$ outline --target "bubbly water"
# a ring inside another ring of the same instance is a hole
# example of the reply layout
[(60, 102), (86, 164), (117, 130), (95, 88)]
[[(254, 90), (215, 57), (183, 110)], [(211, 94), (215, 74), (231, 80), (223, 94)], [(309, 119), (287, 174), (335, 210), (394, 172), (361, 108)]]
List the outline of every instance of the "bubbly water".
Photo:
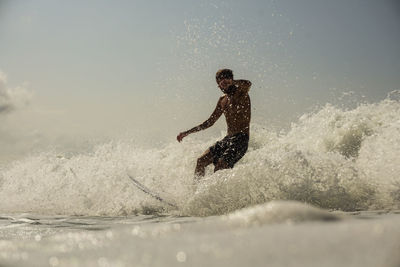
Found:
[[(249, 150), (235, 168), (214, 173), (210, 166), (203, 180), (196, 184), (192, 181), (196, 158), (222, 135), (206, 142), (200, 141), (192, 136), (179, 143), (168, 144), (161, 148), (146, 149), (138, 147), (133, 141), (119, 140), (100, 145), (87, 153), (62, 154), (51, 151), (26, 157), (3, 166), (0, 170), (0, 220), (0, 265), (37, 266), (175, 266), (180, 263), (189, 266), (261, 266), (269, 262), (271, 266), (320, 266), (325, 262), (324, 266), (399, 266), (400, 234), (398, 209), (400, 205), (400, 103), (394, 96), (377, 103), (359, 105), (356, 109), (346, 110), (328, 104), (316, 112), (305, 114), (286, 132), (276, 132), (264, 125), (252, 125)], [(137, 188), (129, 178), (129, 174), (168, 201), (177, 204), (177, 209), (160, 202)], [(386, 215), (380, 215), (384, 209)]]
[[(143, 149), (128, 141), (116, 141), (98, 146), (93, 151), (69, 156), (51, 152), (30, 156), (4, 167), (0, 174), (0, 212), (31, 212), (39, 214), (78, 215), (97, 215), (114, 216), (141, 213), (163, 212), (189, 216), (221, 215), (235, 210), (273, 200), (295, 200), (312, 204), (321, 208), (348, 211), (375, 209), (398, 209), (400, 205), (400, 102), (387, 99), (375, 104), (364, 104), (352, 110), (343, 110), (328, 104), (318, 112), (304, 115), (291, 128), (287, 133), (276, 133), (261, 125), (252, 125), (249, 150), (242, 160), (232, 169), (213, 173), (212, 167), (208, 168), (206, 177), (197, 185), (193, 185), (193, 173), (197, 157), (218, 138), (204, 142), (196, 141), (196, 137), (190, 137), (182, 143), (172, 143), (158, 149)], [(169, 211), (168, 207), (138, 190), (128, 178), (127, 173), (168, 200), (174, 202), (180, 207), (178, 211)]]

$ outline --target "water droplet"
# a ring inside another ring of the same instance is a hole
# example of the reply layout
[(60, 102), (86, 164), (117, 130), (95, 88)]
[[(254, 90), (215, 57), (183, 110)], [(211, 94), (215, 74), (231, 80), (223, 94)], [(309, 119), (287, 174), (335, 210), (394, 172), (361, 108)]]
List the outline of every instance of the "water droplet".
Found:
[(178, 262), (186, 262), (186, 253), (182, 251), (179, 251), (176, 256)]
[(57, 266), (59, 265), (59, 261), (57, 257), (50, 257), (49, 262), (50, 265), (53, 266)]

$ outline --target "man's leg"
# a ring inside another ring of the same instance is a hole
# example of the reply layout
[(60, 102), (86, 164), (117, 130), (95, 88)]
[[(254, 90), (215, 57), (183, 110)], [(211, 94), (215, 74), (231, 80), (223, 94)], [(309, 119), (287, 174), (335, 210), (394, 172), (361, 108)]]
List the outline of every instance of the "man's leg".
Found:
[(243, 134), (239, 134), (231, 137), (229, 139), (227, 143), (228, 145), (224, 148), (220, 158), (215, 166), (214, 172), (215, 172), (222, 169), (228, 169), (233, 168), (233, 167), (245, 154), (248, 148), (248, 135)]
[(203, 155), (198, 158), (196, 167), (195, 172), (195, 176), (198, 178), (203, 177), (205, 174), (205, 169), (209, 164), (213, 163), (213, 157), (211, 151), (210, 153), (210, 149), (207, 149), (203, 154)]
[(229, 163), (226, 163), (222, 158), (220, 159), (219, 160), (215, 166), (214, 171), (215, 172), (222, 169), (228, 169), (231, 167), (227, 164)]

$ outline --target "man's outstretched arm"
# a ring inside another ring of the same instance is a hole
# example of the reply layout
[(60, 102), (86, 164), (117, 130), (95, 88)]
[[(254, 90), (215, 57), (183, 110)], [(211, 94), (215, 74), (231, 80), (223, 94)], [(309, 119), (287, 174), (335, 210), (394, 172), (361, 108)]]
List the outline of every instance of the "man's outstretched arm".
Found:
[(209, 118), (201, 124), (187, 131), (183, 132), (180, 133), (177, 137), (178, 142), (181, 142), (183, 138), (190, 134), (203, 130), (204, 130), (212, 126), (219, 118), (223, 113), (223, 108), (221, 102), (223, 97), (221, 97), (217, 104), (216, 108), (215, 109)]

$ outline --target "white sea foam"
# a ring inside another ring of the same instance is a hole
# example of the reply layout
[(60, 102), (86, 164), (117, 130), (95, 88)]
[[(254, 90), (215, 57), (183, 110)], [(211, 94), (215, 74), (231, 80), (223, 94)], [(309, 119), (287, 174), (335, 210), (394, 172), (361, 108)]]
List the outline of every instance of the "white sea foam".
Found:
[(339, 220), (340, 216), (335, 215), (326, 211), (301, 203), (293, 201), (272, 201), (267, 203), (239, 210), (228, 215), (223, 218), (224, 223), (229, 225), (242, 227), (257, 226), (274, 223), (291, 223), (309, 221), (328, 221)]
[(400, 154), (400, 103), (395, 100), (387, 99), (378, 103), (361, 105), (352, 110), (344, 110), (328, 104), (317, 112), (303, 115), (286, 134), (279, 134), (260, 125), (252, 125), (249, 151), (234, 169), (213, 173), (210, 166), (205, 177), (195, 188), (192, 181), (196, 158), (216, 140), (202, 142), (191, 136), (182, 143), (171, 143), (159, 149), (140, 149), (131, 141), (116, 141), (98, 146), (94, 151), (67, 156), (52, 152), (31, 156), (8, 165), (0, 171), (0, 212), (17, 212), (26, 211), (49, 214), (117, 215), (134, 213), (173, 212), (166, 206), (137, 189), (126, 176), (127, 172), (166, 199), (175, 202), (180, 208), (178, 212), (184, 215), (206, 216), (224, 214), (243, 208), (276, 200), (293, 200), (309, 203), (317, 207), (349, 211), (374, 208), (400, 208)]

